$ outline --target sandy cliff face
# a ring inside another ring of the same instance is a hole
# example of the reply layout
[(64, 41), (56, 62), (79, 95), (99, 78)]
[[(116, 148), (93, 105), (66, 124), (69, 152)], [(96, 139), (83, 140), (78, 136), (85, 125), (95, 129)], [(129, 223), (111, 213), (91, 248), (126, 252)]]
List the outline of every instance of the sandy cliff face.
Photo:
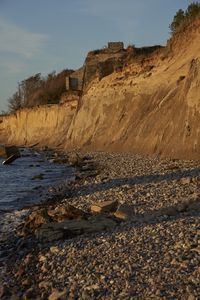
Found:
[(200, 46), (199, 39), (200, 37), (199, 26), (191, 28), (190, 32), (184, 33), (181, 39), (178, 38), (164, 51), (145, 60), (137, 60), (133, 63), (125, 68), (123, 72), (113, 74), (98, 81), (94, 82), (82, 101), (83, 105), (74, 118), (70, 126), (67, 136), (66, 147), (77, 145), (89, 148), (128, 151), (184, 158), (200, 158)]
[(39, 142), (56, 146), (60, 143), (65, 149), (69, 149), (78, 147), (87, 149), (127, 151), (183, 158), (200, 158), (200, 45), (199, 41), (200, 35), (200, 22), (198, 21), (186, 32), (169, 43), (166, 49), (146, 57), (138, 57), (130, 64), (125, 67), (122, 72), (115, 72), (101, 80), (96, 79), (91, 83), (82, 99), (81, 106), (78, 111), (58, 107), (34, 109), (30, 111), (24, 110), (12, 116), (6, 117), (0, 125), (1, 135), (9, 136), (9, 141), (21, 143), (30, 143)]
[(4, 117), (0, 120), (0, 143), (14, 143), (20, 145), (28, 145), (36, 143), (40, 143), (40, 145), (47, 145), (51, 146), (56, 147), (63, 144), (66, 138), (66, 133), (68, 129), (72, 119), (75, 113), (77, 105), (76, 101), (68, 104), (62, 105), (53, 105), (36, 107), (31, 109), (26, 109), (19, 111), (15, 114)]

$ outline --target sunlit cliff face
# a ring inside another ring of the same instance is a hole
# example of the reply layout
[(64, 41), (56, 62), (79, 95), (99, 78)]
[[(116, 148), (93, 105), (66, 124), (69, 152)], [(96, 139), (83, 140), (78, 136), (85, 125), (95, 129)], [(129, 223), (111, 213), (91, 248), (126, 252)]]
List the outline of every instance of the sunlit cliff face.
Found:
[(78, 147), (82, 149), (127, 151), (183, 158), (199, 158), (200, 153), (200, 131), (199, 127), (200, 121), (200, 47), (199, 40), (200, 36), (198, 20), (184, 34), (177, 36), (169, 43), (167, 48), (150, 56), (135, 59), (120, 71), (116, 71), (100, 80), (96, 78), (91, 82), (84, 96), (78, 109), (69, 105), (61, 106), (44, 107), (21, 111), (14, 115), (4, 118), (0, 125), (0, 140), (20, 144), (31, 144), (37, 142), (54, 146), (61, 145), (65, 150)]

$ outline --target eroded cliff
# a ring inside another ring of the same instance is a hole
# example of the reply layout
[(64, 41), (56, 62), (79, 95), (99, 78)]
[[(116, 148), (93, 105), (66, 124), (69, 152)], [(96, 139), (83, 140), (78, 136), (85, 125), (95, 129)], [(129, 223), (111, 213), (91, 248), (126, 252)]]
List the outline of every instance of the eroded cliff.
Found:
[(18, 145), (30, 145), (35, 143), (39, 143), (41, 145), (47, 145), (53, 147), (63, 146), (66, 140), (66, 133), (68, 129), (77, 107), (77, 101), (72, 101), (67, 104), (63, 105), (52, 105), (40, 106), (29, 109), (24, 109), (17, 112), (13, 114), (0, 118), (0, 143), (14, 143)]
[(165, 49), (145, 59), (137, 59), (120, 73), (116, 72), (100, 81), (94, 81), (84, 98), (82, 102), (82, 106), (74, 118), (70, 126), (67, 136), (66, 147), (77, 145), (95, 149), (101, 149), (127, 151), (183, 158), (199, 158), (200, 154), (200, 140), (199, 136), (200, 112), (200, 46), (199, 42), (200, 34), (199, 26), (200, 22), (198, 21), (180, 36), (175, 37), (173, 43), (169, 43)]
[(199, 41), (200, 35), (200, 23), (198, 19), (189, 29), (169, 42), (166, 48), (146, 55), (138, 55), (129, 62), (123, 69), (101, 79), (97, 78), (92, 81), (82, 99), (78, 110), (60, 106), (46, 107), (22, 111), (16, 114), (3, 118), (0, 128), (1, 140), (7, 138), (9, 142), (24, 144), (37, 142), (53, 146), (61, 145), (66, 149), (77, 148), (97, 150), (107, 150), (128, 151), (138, 153), (155, 154), (180, 158), (200, 158), (200, 45)]

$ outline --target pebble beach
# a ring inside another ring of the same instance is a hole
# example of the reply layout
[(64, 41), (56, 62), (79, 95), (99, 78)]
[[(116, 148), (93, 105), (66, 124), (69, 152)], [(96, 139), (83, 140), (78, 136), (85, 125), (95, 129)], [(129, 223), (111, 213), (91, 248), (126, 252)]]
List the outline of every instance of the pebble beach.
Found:
[(191, 300), (200, 299), (200, 162), (146, 157), (137, 155), (98, 152), (86, 154), (96, 162), (98, 173), (95, 177), (81, 176), (62, 187), (55, 199), (55, 203), (57, 207), (70, 204), (86, 212), (90, 211), (91, 205), (97, 202), (115, 200), (122, 204), (132, 205), (134, 209), (134, 216), (128, 220), (116, 223), (115, 227), (111, 230), (90, 234), (83, 234), (76, 237), (43, 243), (33, 236), (23, 237), (18, 236), (18, 227), (32, 208), (28, 208), (5, 213), (1, 224), (4, 228), (0, 241), (0, 299), (47, 299), (51, 300), (62, 299), (160, 299), (182, 299)]

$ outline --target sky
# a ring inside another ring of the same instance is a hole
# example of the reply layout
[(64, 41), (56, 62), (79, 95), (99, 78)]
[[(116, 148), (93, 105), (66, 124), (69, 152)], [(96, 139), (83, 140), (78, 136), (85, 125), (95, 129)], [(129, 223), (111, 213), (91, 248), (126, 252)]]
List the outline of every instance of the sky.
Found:
[(53, 71), (58, 72), (66, 68), (77, 69), (83, 64), (88, 51), (102, 48), (110, 41), (123, 41), (125, 45), (133, 44), (138, 47), (158, 44), (165, 45), (169, 35), (169, 26), (177, 10), (181, 8), (184, 9), (193, 1), (185, 0), (0, 0), (0, 113), (7, 110), (7, 100), (17, 89), (17, 83), (37, 73), (41, 73), (44, 76)]

